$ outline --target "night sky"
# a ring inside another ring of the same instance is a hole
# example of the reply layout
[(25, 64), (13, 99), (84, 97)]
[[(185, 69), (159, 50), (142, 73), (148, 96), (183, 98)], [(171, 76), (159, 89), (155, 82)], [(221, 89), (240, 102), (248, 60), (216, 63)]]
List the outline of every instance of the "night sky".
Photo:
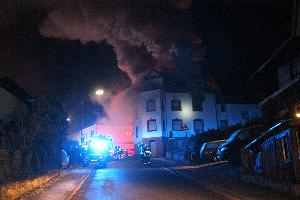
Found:
[[(58, 98), (71, 116), (78, 116), (81, 98), (86, 100), (86, 110), (91, 111), (87, 121), (92, 121), (97, 115), (101, 115), (102, 108), (90, 102), (88, 96), (98, 87), (112, 90), (116, 92), (128, 87), (150, 70), (169, 66), (174, 70), (177, 66), (176, 60), (169, 57), (170, 50), (175, 47), (177, 59), (189, 63), (182, 53), (191, 51), (193, 55), (201, 54), (200, 62), (204, 74), (214, 79), (218, 84), (226, 101), (237, 102), (257, 102), (261, 100), (264, 93), (260, 93), (262, 87), (259, 81), (250, 81), (249, 76), (255, 72), (272, 54), (279, 45), (289, 37), (291, 27), (292, 1), (274, 1), (270, 0), (262, 1), (193, 1), (186, 0), (148, 1), (123, 1), (119, 4), (108, 1), (68, 1), (62, 2), (53, 0), (46, 3), (38, 0), (31, 0), (26, 2), (2, 0), (0, 8), (0, 76), (6, 75), (13, 79), (34, 96), (43, 93), (47, 93)], [(265, 77), (274, 80), (274, 75), (270, 74)], [(96, 25), (102, 26), (97, 30)]]

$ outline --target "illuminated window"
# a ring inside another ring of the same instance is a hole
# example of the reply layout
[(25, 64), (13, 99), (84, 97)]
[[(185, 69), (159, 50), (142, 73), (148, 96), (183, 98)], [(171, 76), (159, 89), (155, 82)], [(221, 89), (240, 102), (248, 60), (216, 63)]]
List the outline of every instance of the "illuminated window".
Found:
[(226, 105), (221, 105), (221, 112), (226, 112)]
[(202, 119), (195, 119), (194, 122), (194, 131), (204, 131), (204, 123)]
[(147, 112), (154, 111), (156, 111), (156, 107), (155, 100), (151, 99), (152, 100), (147, 100), (146, 104), (146, 108)]
[(182, 110), (181, 105), (181, 101), (179, 100), (172, 100), (171, 103), (171, 111), (181, 111)]
[(156, 131), (157, 129), (156, 119), (151, 119), (147, 121), (147, 128), (148, 132), (152, 131)]
[(283, 136), (281, 139), (282, 155), (284, 161), (290, 160), (289, 159), (289, 153), (288, 144), (288, 140), (287, 136)]
[(220, 120), (220, 129), (224, 129), (228, 127), (228, 120)]
[(172, 130), (175, 131), (181, 131), (182, 129), (182, 120), (180, 119), (173, 119), (172, 122)]
[(299, 118), (300, 116), (300, 105), (296, 105), (295, 108), (296, 117)]

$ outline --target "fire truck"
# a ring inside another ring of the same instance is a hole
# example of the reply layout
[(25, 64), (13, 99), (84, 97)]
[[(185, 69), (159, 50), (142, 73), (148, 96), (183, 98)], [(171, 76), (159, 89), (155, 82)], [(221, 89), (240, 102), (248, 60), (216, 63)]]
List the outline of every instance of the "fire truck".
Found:
[(96, 165), (100, 166), (101, 167), (106, 167), (109, 160), (111, 160), (111, 155), (113, 154), (114, 150), (114, 144), (111, 136), (105, 136), (100, 135), (92, 137), (87, 146), (86, 153), (83, 161), (85, 166)]

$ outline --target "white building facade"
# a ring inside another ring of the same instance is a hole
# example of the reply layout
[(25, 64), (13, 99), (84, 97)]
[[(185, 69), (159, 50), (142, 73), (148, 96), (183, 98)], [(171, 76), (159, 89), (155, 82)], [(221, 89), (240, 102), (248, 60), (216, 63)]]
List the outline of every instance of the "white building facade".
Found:
[(260, 118), (262, 115), (261, 110), (259, 106), (255, 104), (217, 104), (216, 108), (217, 110), (217, 128), (222, 129), (227, 128), (225, 127), (232, 126), (238, 124), (244, 124), (250, 120), (256, 118)]
[(219, 123), (221, 119), (224, 120), (228, 120), (227, 126), (229, 126), (233, 123), (239, 123), (241, 120), (241, 115), (239, 114), (240, 117), (233, 117), (238, 111), (246, 109), (252, 118), (261, 112), (256, 111), (257, 105), (252, 113), (253, 105), (245, 105), (245, 108), (241, 103), (237, 108), (231, 109), (234, 104), (230, 104), (228, 111), (228, 115), (225, 116), (224, 113), (219, 114), (220, 109), (217, 107), (221, 107), (216, 102), (216, 95), (213, 93), (204, 93), (201, 106), (197, 110), (193, 109), (193, 99), (191, 93), (181, 92), (175, 92), (165, 89), (164, 84), (164, 79), (157, 71), (152, 71), (144, 78), (144, 90), (140, 94), (139, 105), (136, 105), (134, 122), (133, 126), (134, 134), (133, 133), (135, 149), (137, 153), (137, 145), (139, 142), (143, 142), (151, 147), (153, 157), (161, 157), (165, 155), (168, 147), (169, 150), (169, 141), (171, 137), (173, 141), (177, 141), (173, 143), (184, 148), (186, 139), (196, 134), (212, 129), (216, 129), (220, 127)]

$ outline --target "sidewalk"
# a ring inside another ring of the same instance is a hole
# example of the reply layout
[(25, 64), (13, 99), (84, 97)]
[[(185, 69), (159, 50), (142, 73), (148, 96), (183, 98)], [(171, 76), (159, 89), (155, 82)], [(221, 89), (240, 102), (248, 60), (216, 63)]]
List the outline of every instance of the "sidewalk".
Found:
[(32, 192), (21, 197), (20, 199), (23, 200), (37, 199), (40, 200), (50, 200), (65, 199), (63, 200), (71, 199), (72, 197), (92, 172), (92, 169), (82, 168), (77, 168), (79, 169), (75, 169), (63, 170), (62, 175), (53, 180), (52, 180), (46, 184)]
[[(214, 192), (221, 193), (231, 199), (252, 199), (265, 200), (269, 199), (280, 200), (296, 199), (287, 194), (283, 193), (267, 188), (257, 185), (245, 183), (241, 181), (241, 173), (239, 167), (229, 165), (227, 162), (211, 163), (204, 164), (200, 165), (191, 166), (187, 165), (181, 165), (173, 166), (174, 162), (171, 160), (170, 165), (166, 169), (179, 176), (182, 176)], [(166, 164), (169, 160), (161, 160)]]

